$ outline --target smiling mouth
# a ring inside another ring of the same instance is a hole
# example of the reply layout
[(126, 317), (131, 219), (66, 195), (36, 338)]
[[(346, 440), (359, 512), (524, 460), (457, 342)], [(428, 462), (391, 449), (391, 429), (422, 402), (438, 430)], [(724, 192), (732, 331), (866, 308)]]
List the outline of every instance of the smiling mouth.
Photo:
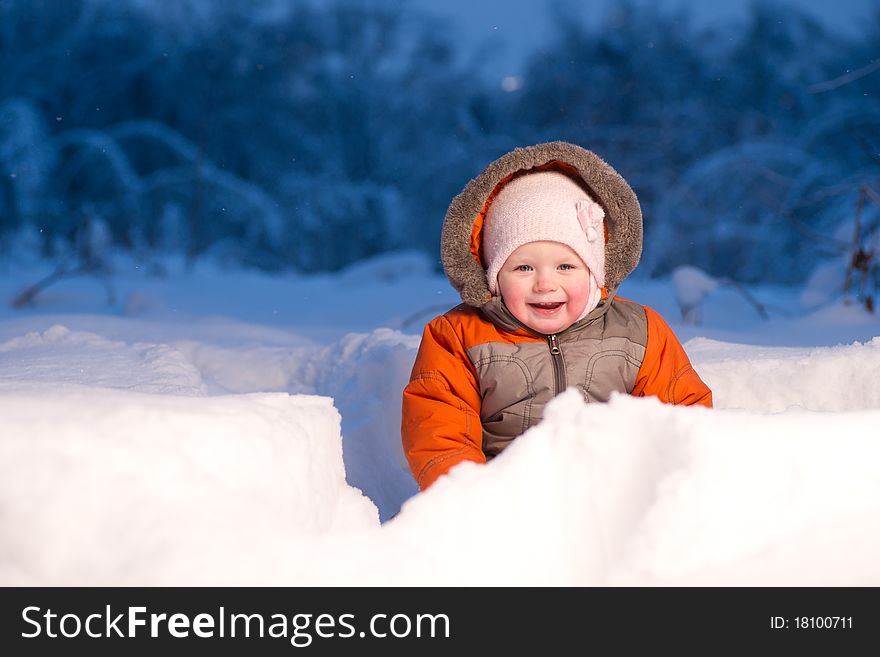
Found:
[(540, 302), (536, 303), (529, 303), (528, 305), (532, 308), (538, 312), (542, 314), (549, 314), (553, 313), (563, 306), (565, 302)]

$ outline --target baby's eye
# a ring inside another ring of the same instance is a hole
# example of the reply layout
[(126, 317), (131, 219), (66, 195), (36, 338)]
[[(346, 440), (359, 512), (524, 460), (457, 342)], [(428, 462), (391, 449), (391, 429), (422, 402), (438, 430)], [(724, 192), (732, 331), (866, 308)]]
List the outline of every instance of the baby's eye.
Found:
[(577, 268), (574, 266), (576, 265), (568, 264), (560, 264), (559, 269), (565, 270), (569, 270)]
[(515, 267), (513, 271), (531, 271), (531, 266), (526, 264), (522, 264)]

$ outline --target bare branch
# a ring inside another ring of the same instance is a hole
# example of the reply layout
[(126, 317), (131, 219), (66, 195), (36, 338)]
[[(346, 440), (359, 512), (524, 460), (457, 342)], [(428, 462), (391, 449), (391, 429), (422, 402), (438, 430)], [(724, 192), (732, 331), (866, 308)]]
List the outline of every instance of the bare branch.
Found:
[(859, 69), (847, 73), (831, 80), (812, 85), (808, 88), (810, 93), (820, 93), (832, 90), (866, 76), (880, 69), (880, 59), (879, 59)]
[(852, 282), (853, 273), (858, 261), (858, 255), (861, 251), (859, 247), (861, 227), (861, 217), (865, 199), (865, 188), (863, 187), (860, 192), (856, 206), (856, 209), (852, 241), (850, 249), (850, 256), (845, 278), (844, 287), (844, 294), (848, 296)]
[(758, 301), (752, 294), (748, 292), (746, 288), (735, 280), (727, 278), (723, 278), (718, 281), (722, 285), (734, 288), (738, 292), (755, 308), (759, 316), (764, 320), (769, 320), (769, 315), (765, 306), (765, 305)]
[(44, 290), (58, 281), (84, 275), (92, 274), (99, 278), (106, 288), (108, 305), (115, 305), (115, 291), (109, 279), (103, 272), (101, 267), (93, 263), (82, 263), (72, 268), (68, 266), (66, 262), (62, 262), (48, 275), (23, 290), (10, 303), (15, 308), (22, 308), (32, 305), (37, 296)]

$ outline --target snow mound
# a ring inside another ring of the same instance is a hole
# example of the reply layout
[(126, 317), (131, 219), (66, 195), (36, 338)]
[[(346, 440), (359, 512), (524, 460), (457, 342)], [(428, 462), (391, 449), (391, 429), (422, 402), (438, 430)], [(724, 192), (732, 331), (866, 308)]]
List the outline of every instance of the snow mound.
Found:
[(205, 388), (199, 371), (184, 354), (169, 345), (141, 342), (131, 344), (110, 340), (94, 333), (72, 330), (57, 324), (42, 332), (36, 331), (0, 343), (0, 389), (21, 390), (27, 388), (35, 389), (43, 387), (86, 384), (97, 387), (116, 388), (147, 393), (192, 396), (205, 395)]
[(701, 318), (701, 307), (705, 298), (710, 294), (718, 290), (720, 282), (699, 268), (687, 265), (683, 265), (674, 269), (671, 274), (671, 279), (675, 293), (675, 297), (681, 312), (683, 323), (698, 324)]
[(0, 397), (0, 548), (0, 585), (123, 585), (238, 583), (249, 569), (268, 572), (275, 562), (296, 557), (284, 548), (323, 534), (377, 528), (378, 512), (369, 500), (345, 483), (338, 413), (327, 398), (276, 393), (194, 398), (143, 394), (102, 389), (80, 388), (53, 395), (9, 393)]
[(310, 363), (312, 374), (307, 379), (317, 393), (333, 397), (342, 417), (344, 452), (348, 483), (364, 491), (377, 505), (383, 522), (397, 513), (402, 503), (418, 491), (403, 453), (400, 433), (402, 392), (408, 381), (420, 338), (388, 329), (378, 329), (368, 334), (349, 334), (338, 342), (322, 350)]
[(252, 344), (231, 347), (204, 343), (193, 340), (183, 340), (174, 343), (175, 348), (185, 355), (198, 370), (205, 382), (209, 394), (288, 391), (294, 393), (313, 393), (313, 387), (306, 383), (301, 370), (314, 356), (315, 347), (298, 347)]
[(864, 344), (857, 342), (847, 346), (810, 348), (756, 347), (719, 342), (703, 338), (691, 340), (684, 345), (697, 371), (712, 390), (716, 408), (734, 408), (773, 413), (795, 408), (823, 411), (850, 411), (880, 408), (880, 388), (877, 384), (877, 376), (880, 371), (880, 336)]
[[(380, 526), (379, 509), (345, 479), (339, 416), (328, 397), (268, 393), (197, 397), (153, 395), (83, 387), (62, 390), (4, 393), (0, 404), (0, 585), (438, 585), (879, 585), (880, 446), (876, 439), (880, 410), (821, 412), (791, 409), (771, 415), (753, 411), (675, 407), (618, 394), (606, 404), (587, 404), (572, 390), (550, 403), (545, 418), (486, 466), (462, 464), (424, 493), (408, 497), (398, 514)], [(316, 387), (337, 390), (339, 405), (349, 408), (347, 459), (380, 497), (383, 486), (400, 476), (397, 394), (418, 339), (389, 330), (350, 336), (315, 359), (326, 366), (313, 374)], [(701, 344), (707, 360), (722, 358), (731, 346)], [(854, 345), (844, 361), (864, 362), (869, 345)]]
[[(379, 329), (368, 334), (352, 334), (314, 354), (300, 369), (302, 389), (332, 397), (342, 416), (345, 465), (349, 484), (362, 490), (378, 507), (383, 522), (393, 517), (417, 489), (402, 453), (400, 438), (401, 394), (408, 380), (420, 338), (387, 329)], [(696, 369), (713, 391), (716, 409), (739, 409), (759, 413), (776, 413), (791, 409), (822, 411), (851, 411), (880, 409), (880, 387), (875, 384), (876, 373), (880, 371), (880, 338), (847, 346), (808, 349), (746, 346), (701, 338), (690, 341), (685, 345)]]
[(387, 550), (394, 551), (397, 569), (367, 581), (424, 585), (880, 585), (880, 566), (874, 557), (880, 548), (880, 531), (875, 520), (880, 510), (880, 444), (875, 440), (880, 411), (835, 414), (793, 411), (775, 416), (663, 405), (655, 400), (616, 396), (607, 404), (586, 404), (571, 390), (549, 404), (545, 418), (487, 466), (461, 464), (429, 490), (406, 503), (398, 517), (383, 526)]

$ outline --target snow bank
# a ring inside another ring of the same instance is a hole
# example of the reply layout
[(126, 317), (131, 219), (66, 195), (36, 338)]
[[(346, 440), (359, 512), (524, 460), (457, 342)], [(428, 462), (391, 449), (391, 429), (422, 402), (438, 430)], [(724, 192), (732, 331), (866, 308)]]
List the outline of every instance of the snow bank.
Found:
[[(462, 465), (425, 493), (416, 496), (399, 452), (399, 397), (419, 338), (385, 330), (349, 337), (316, 353), (301, 369), (312, 386), (334, 392), (338, 407), (346, 409), (346, 472), (343, 466), (339, 416), (328, 397), (271, 393), (208, 396), (156, 394), (42, 382), (38, 390), (5, 388), (0, 398), (0, 578), (3, 585), (557, 585), (752, 584), (878, 585), (880, 572), (874, 556), (880, 548), (880, 446), (875, 439), (880, 410), (817, 412), (790, 407), (778, 412), (670, 407), (653, 400), (616, 396), (607, 404), (587, 405), (572, 391), (553, 401), (544, 420), (487, 466)], [(839, 388), (851, 407), (870, 407), (869, 397), (855, 397), (863, 371), (874, 371), (877, 341), (828, 350), (763, 352), (720, 343), (697, 342), (692, 347), (720, 398), (743, 407), (782, 402), (800, 377), (830, 359), (853, 386)], [(786, 356), (773, 366), (777, 384), (746, 394), (732, 385), (739, 376), (755, 378), (772, 354)], [(26, 336), (3, 344), (6, 357), (27, 356), (61, 330), (49, 336)], [(389, 509), (404, 502), (399, 514), (380, 526), (376, 507), (350, 483), (356, 478)]]
[[(383, 522), (397, 513), (403, 503), (418, 491), (402, 453), (400, 441), (400, 412), (402, 391), (407, 382), (420, 338), (385, 329), (380, 329), (369, 334), (351, 334), (313, 355), (302, 369), (303, 381), (316, 393), (332, 397), (343, 418), (344, 451), (348, 482), (368, 495), (378, 505)], [(699, 338), (689, 341), (686, 348), (697, 370), (713, 391), (716, 408), (742, 409), (760, 413), (774, 413), (797, 408), (818, 411), (847, 411), (880, 409), (880, 388), (875, 381), (880, 368), (880, 338), (847, 346), (809, 349), (752, 347)]]
[(199, 370), (181, 353), (168, 345), (145, 342), (127, 343), (108, 339), (97, 334), (84, 331), (74, 331), (57, 324), (43, 331), (35, 331), (0, 343), (0, 389), (21, 390), (24, 386), (37, 388), (45, 384), (77, 384), (85, 382), (98, 387), (119, 388), (149, 393), (160, 393), (190, 396), (205, 394), (205, 389)]
[(66, 319), (33, 317), (0, 321), (0, 512), (0, 585), (631, 585), (636, 584), (879, 585), (880, 463), (875, 431), (880, 421), (880, 338), (844, 346), (805, 349), (757, 347), (698, 338), (685, 345), (697, 369), (715, 392), (716, 410), (678, 408), (620, 395), (604, 405), (587, 405), (572, 392), (551, 403), (545, 419), (486, 467), (465, 464), (418, 496), (402, 455), (399, 433), (401, 395), (420, 339), (387, 329), (348, 334), (331, 344), (307, 344), (294, 332), (231, 321), (180, 323), (88, 316)]
[(271, 344), (263, 334), (236, 327), (259, 339), (230, 340), (226, 335), (225, 342), (181, 339), (177, 335), (155, 336), (169, 340), (150, 342), (115, 340), (87, 330), (79, 330), (56, 324), (45, 330), (31, 331), (0, 343), (0, 390), (54, 390), (80, 385), (158, 394), (197, 396), (274, 391), (332, 396), (343, 418), (343, 451), (348, 483), (364, 491), (378, 506), (383, 521), (395, 515), (403, 502), (418, 491), (402, 452), (400, 437), (400, 411), (402, 391), (408, 379), (420, 337), (382, 328), (367, 334), (350, 334), (326, 347), (304, 346), (292, 335), (285, 344)]
[(398, 517), (383, 526), (386, 550), (393, 550), (395, 569), (373, 574), (356, 560), (347, 578), (375, 584), (464, 585), (880, 585), (880, 566), (874, 558), (880, 548), (880, 526), (875, 522), (880, 510), (880, 444), (875, 440), (880, 411), (830, 414), (793, 411), (771, 417), (761, 414), (665, 406), (654, 400), (616, 396), (607, 404), (586, 404), (572, 391), (553, 400), (544, 422), (528, 432), (488, 466), (463, 464), (425, 493), (408, 501)]
[(296, 553), (278, 554), (266, 562), (268, 551), (319, 535), (379, 526), (377, 510), (361, 493), (345, 484), (338, 413), (328, 398), (266, 394), (187, 398), (81, 387), (60, 391), (44, 388), (37, 394), (5, 392), (0, 401), (0, 585), (105, 585), (240, 582), (241, 574), (254, 567), (261, 571)]
[(880, 386), (877, 381), (880, 370), (880, 336), (868, 342), (836, 347), (805, 348), (756, 347), (719, 342), (702, 338), (689, 341), (685, 347), (697, 371), (713, 392), (715, 408), (734, 408), (773, 413), (795, 408), (823, 411), (848, 411), (866, 409), (880, 409)]
[(317, 393), (333, 397), (343, 419), (343, 444), (348, 483), (364, 491), (377, 505), (383, 522), (397, 513), (402, 503), (419, 491), (403, 454), (400, 432), (402, 393), (408, 380), (421, 337), (386, 329), (379, 329), (369, 334), (350, 334), (338, 342), (322, 350), (309, 364), (310, 375), (306, 377)]

